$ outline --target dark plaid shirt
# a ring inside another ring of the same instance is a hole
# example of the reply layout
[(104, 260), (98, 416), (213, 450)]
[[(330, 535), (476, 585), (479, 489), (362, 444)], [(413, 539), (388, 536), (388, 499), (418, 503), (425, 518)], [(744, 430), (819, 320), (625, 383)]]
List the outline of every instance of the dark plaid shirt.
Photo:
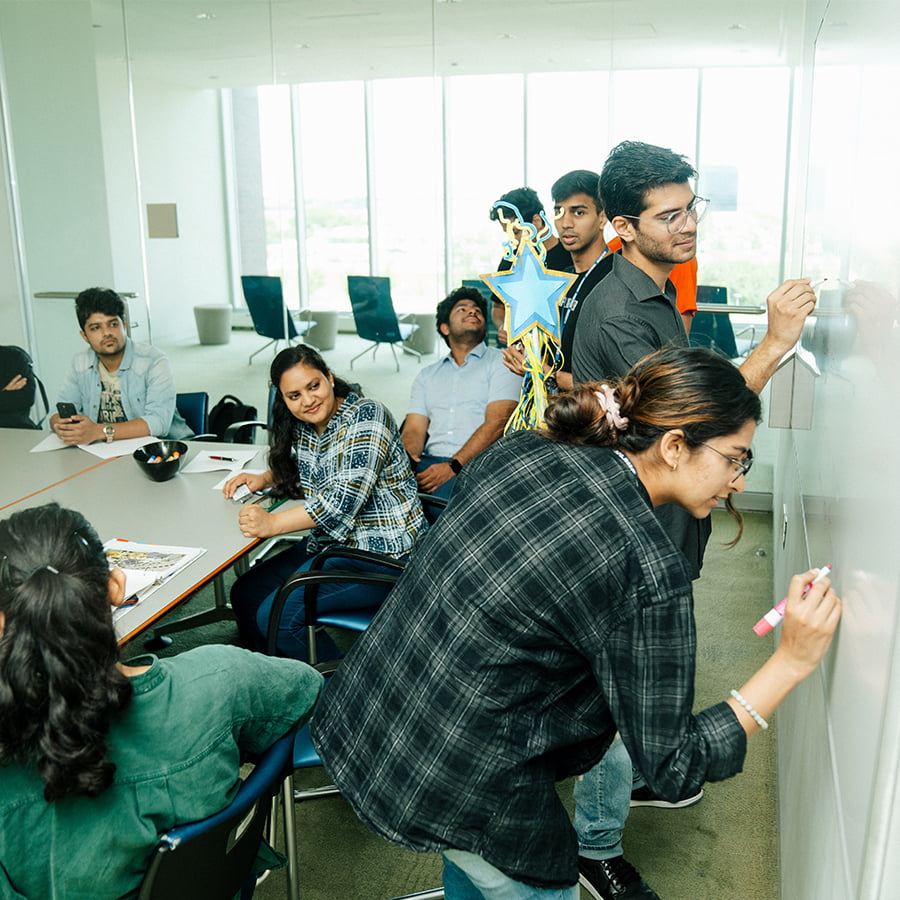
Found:
[(513, 878), (541, 888), (576, 882), (576, 837), (554, 787), (557, 780), (586, 771), (601, 758), (618, 728), (634, 761), (654, 791), (673, 798), (740, 771), (746, 747), (744, 731), (725, 702), (692, 716), (695, 643), (691, 588), (685, 561), (653, 515), (647, 494), (623, 459), (609, 450), (553, 443), (532, 432), (519, 432), (496, 443), (464, 469), (451, 504), (422, 543), (376, 619), (339, 668), (314, 715), (313, 736), (331, 776), (363, 820), (380, 834), (415, 850), (432, 851), (453, 847), (478, 853)]

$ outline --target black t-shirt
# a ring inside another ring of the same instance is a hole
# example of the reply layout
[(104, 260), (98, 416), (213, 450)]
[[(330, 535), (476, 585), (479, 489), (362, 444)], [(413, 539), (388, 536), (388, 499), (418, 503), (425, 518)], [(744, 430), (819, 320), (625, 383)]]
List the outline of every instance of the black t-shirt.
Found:
[[(572, 265), (572, 260), (571, 255), (559, 241), (552, 248), (547, 251), (546, 258), (544, 262), (545, 268), (558, 271), (571, 271)], [(498, 266), (497, 271), (508, 271), (512, 266), (512, 260), (502, 259)]]
[(580, 274), (576, 281), (572, 283), (561, 306), (561, 312), (563, 320), (563, 327), (561, 341), (562, 362), (559, 370), (564, 372), (571, 373), (572, 369), (571, 363), (575, 329), (578, 317), (585, 301), (599, 282), (611, 270), (613, 254), (608, 254), (585, 272)]

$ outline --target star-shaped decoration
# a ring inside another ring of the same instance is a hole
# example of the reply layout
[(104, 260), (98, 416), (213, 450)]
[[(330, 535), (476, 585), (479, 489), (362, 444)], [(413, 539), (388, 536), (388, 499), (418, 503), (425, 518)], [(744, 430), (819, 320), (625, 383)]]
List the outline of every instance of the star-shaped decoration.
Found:
[(558, 304), (577, 276), (547, 269), (530, 241), (521, 241), (515, 262), (510, 270), (481, 276), (496, 296), (507, 305), (508, 311), (510, 344), (518, 340), (535, 326), (544, 330), (558, 342), (560, 338), (560, 316)]

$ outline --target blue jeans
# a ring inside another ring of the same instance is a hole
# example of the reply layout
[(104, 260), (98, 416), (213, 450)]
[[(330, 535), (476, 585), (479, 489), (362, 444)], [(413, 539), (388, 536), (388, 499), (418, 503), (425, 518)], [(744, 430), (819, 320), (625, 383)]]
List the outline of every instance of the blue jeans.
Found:
[[(423, 454), (420, 459), (420, 462), (415, 465), (415, 472), (420, 473), (432, 465), (449, 462), (450, 457), (440, 457)], [(430, 493), (434, 496), (449, 499), (456, 482), (455, 475)]]
[(579, 888), (577, 884), (564, 888), (535, 888), (511, 878), (476, 854), (453, 849), (443, 852), (443, 884), (446, 900), (578, 900)]
[[(316, 553), (308, 549), (307, 537), (274, 556), (256, 565), (236, 580), (231, 590), (230, 599), (241, 633), (250, 646), (263, 652), (266, 647), (266, 636), (272, 603), (283, 582), (295, 572), (308, 570)], [(323, 584), (318, 587), (317, 609), (319, 613), (338, 610), (377, 609), (387, 596), (391, 586), (350, 584)], [(303, 589), (290, 594), (283, 609), (278, 628), (278, 650), (283, 655), (303, 660), (308, 659)], [(372, 563), (348, 559), (335, 558), (325, 561), (323, 571), (332, 569), (396, 573), (392, 569)], [(320, 660), (341, 656), (336, 646), (325, 635), (318, 645)]]
[(604, 860), (623, 855), (622, 835), (629, 812), (632, 788), (644, 784), (640, 775), (633, 769), (629, 755), (618, 734), (602, 759), (580, 779), (576, 780), (573, 794), (576, 802), (574, 825), (578, 839), (580, 855), (597, 860)]

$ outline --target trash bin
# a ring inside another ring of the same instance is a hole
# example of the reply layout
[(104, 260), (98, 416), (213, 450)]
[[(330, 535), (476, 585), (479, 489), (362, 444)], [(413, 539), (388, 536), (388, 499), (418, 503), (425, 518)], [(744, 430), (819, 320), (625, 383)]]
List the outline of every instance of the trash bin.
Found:
[(424, 355), (431, 354), (434, 350), (437, 335), (435, 327), (435, 317), (433, 312), (424, 314), (406, 314), (399, 317), (400, 321), (404, 323), (416, 323), (419, 327), (412, 334), (407, 341), (403, 342), (405, 346)]
[(330, 350), (335, 347), (338, 324), (338, 311), (311, 310), (310, 316), (314, 324), (304, 336), (303, 341), (321, 350)]
[(224, 305), (202, 305), (194, 307), (194, 313), (199, 339), (201, 345), (217, 345), (229, 343), (231, 331), (231, 323), (232, 307)]

